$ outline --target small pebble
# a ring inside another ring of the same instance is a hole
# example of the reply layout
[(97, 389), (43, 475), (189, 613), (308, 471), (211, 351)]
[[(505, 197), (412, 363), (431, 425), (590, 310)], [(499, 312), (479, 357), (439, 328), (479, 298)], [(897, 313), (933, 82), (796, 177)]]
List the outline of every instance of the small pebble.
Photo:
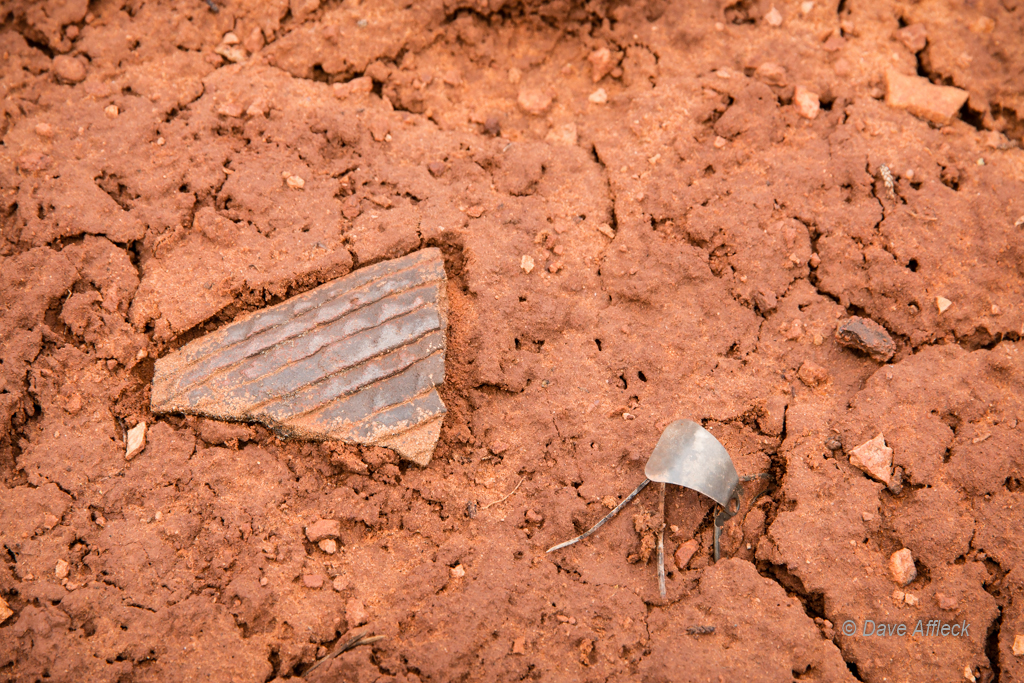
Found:
[(810, 361), (805, 361), (798, 370), (798, 377), (808, 387), (816, 387), (826, 383), (829, 379), (829, 374), (826, 369)]
[(239, 38), (235, 33), (231, 32), (226, 32), (222, 38), (222, 44), (229, 45), (236, 45), (241, 42)]
[(674, 554), (674, 558), (676, 566), (680, 571), (684, 570), (698, 549), (698, 542), (694, 539), (690, 539), (679, 545)]
[(538, 513), (532, 509), (528, 509), (525, 514), (525, 517), (528, 522), (539, 524), (543, 522), (545, 518), (542, 514)]
[(512, 654), (517, 655), (525, 655), (525, 637), (519, 637), (514, 639), (512, 649)]
[(535, 262), (531, 255), (523, 255), (521, 259), (521, 266), (522, 270), (529, 274), (533, 270), (535, 266)]
[(87, 74), (86, 67), (79, 59), (66, 55), (59, 55), (53, 58), (52, 68), (54, 75), (58, 81), (67, 84), (76, 84), (86, 79)]
[(467, 215), (473, 218), (479, 218), (483, 215), (484, 211), (483, 207), (479, 205), (475, 205), (469, 207), (466, 211)]
[[(1020, 657), (1024, 656), (1024, 634), (1015, 634), (1015, 635), (1012, 647), (1013, 656)], [(2, 615), (2, 611), (0, 611), (0, 615)], [(0, 622), (2, 622), (2, 618), (0, 618)]]
[(899, 603), (903, 603), (906, 596), (905, 592), (898, 589), (894, 589), (892, 596), (893, 600)]
[(244, 112), (242, 106), (236, 103), (226, 103), (218, 106), (216, 114), (232, 118), (240, 118)]
[(305, 182), (302, 178), (296, 175), (289, 175), (286, 179), (286, 184), (291, 188), (296, 190), (304, 188)]
[(927, 41), (927, 32), (926, 28), (923, 24), (917, 23), (903, 27), (896, 32), (896, 36), (907, 49), (916, 54), (925, 48)]
[(350, 598), (346, 604), (346, 618), (349, 628), (353, 628), (367, 623), (369, 619), (366, 609), (362, 601), (356, 598)]
[(866, 512), (862, 512), (862, 517), (863, 521), (868, 522), (872, 521), (874, 519), (874, 515), (872, 513), (865, 511)]
[(517, 85), (521, 80), (522, 76), (522, 72), (517, 68), (513, 67), (509, 69), (507, 77), (509, 84)]
[(332, 555), (336, 553), (338, 549), (337, 542), (333, 539), (327, 538), (319, 541), (318, 546), (321, 550), (327, 554)]
[(957, 609), (958, 605), (958, 601), (956, 597), (951, 597), (941, 593), (937, 593), (935, 597), (938, 604), (939, 608), (945, 611), (952, 611)]
[(436, 178), (441, 176), (446, 172), (447, 168), (446, 164), (439, 162), (430, 162), (427, 166), (429, 172), (432, 176)]
[(786, 71), (784, 67), (772, 62), (764, 62), (755, 70), (755, 77), (764, 83), (771, 86), (784, 87), (786, 84)]
[(54, 137), (54, 131), (53, 127), (49, 124), (45, 123), (40, 123), (35, 126), (35, 133), (39, 136), (45, 138), (50, 138)]
[(467, 574), (464, 568), (460, 563), (454, 567), (450, 568), (450, 574), (452, 578), (462, 578)]
[(952, 302), (944, 297), (940, 296), (936, 296), (936, 304), (939, 314), (941, 314), (948, 310), (952, 304)]
[(343, 576), (338, 576), (333, 579), (332, 583), (332, 587), (334, 591), (338, 592), (342, 592), (347, 589), (349, 585), (347, 580)]
[(597, 230), (610, 239), (614, 239), (616, 234), (609, 224), (605, 223), (602, 223), (597, 226)]
[(911, 551), (906, 547), (894, 553), (890, 556), (889, 568), (894, 581), (901, 586), (905, 586), (914, 580), (917, 575), (916, 569)]
[(805, 16), (809, 14), (814, 8), (814, 4), (813, 0), (807, 0), (801, 3), (800, 8), (801, 14)]
[(864, 443), (850, 451), (850, 464), (860, 469), (872, 477), (888, 486), (892, 480), (892, 470), (891, 472), (893, 450), (886, 445), (883, 434), (879, 434), (878, 436)]
[(49, 512), (44, 515), (44, 525), (48, 530), (53, 528), (60, 522), (59, 518)]
[(326, 538), (336, 538), (340, 536), (341, 530), (341, 526), (338, 520), (329, 519), (325, 520), (321, 519), (309, 525), (305, 529), (305, 534), (310, 542), (317, 543)]
[(125, 458), (129, 461), (144, 450), (146, 446), (146, 422), (140, 422), (128, 432)]
[(713, 143), (713, 147), (720, 149), (724, 148), (728, 143), (726, 139), (720, 136), (716, 136)]
[(68, 562), (63, 559), (57, 560), (54, 573), (57, 579), (63, 579), (68, 576), (70, 567)]
[(15, 613), (11, 610), (7, 602), (0, 596), (0, 626), (9, 618)]
[(605, 47), (592, 51), (588, 57), (588, 61), (592, 67), (592, 81), (595, 83), (599, 82), (602, 78), (612, 71), (614, 67), (611, 51)]
[(836, 342), (844, 347), (851, 348), (867, 353), (870, 357), (879, 362), (885, 362), (892, 358), (896, 350), (896, 345), (889, 333), (880, 325), (871, 319), (853, 316), (838, 325), (835, 335)]
[(904, 602), (909, 606), (917, 606), (919, 603), (919, 598), (912, 594), (906, 593), (904, 598)]
[(800, 116), (810, 120), (814, 119), (818, 115), (820, 108), (820, 103), (818, 94), (811, 91), (803, 86), (796, 86), (794, 94), (793, 101)]
[(303, 576), (303, 583), (307, 588), (318, 589), (322, 587), (324, 582), (323, 576), (318, 574), (307, 574)]
[(892, 107), (906, 110), (918, 117), (940, 125), (948, 125), (958, 113), (968, 98), (968, 91), (956, 87), (933, 84), (926, 78), (920, 76), (903, 74), (890, 68), (886, 74), (886, 103)]
[(551, 94), (542, 90), (525, 88), (520, 90), (517, 100), (519, 107), (525, 112), (532, 115), (540, 115), (546, 112), (552, 106), (553, 98)]
[(766, 13), (765, 18), (766, 23), (773, 27), (778, 27), (782, 25), (783, 21), (782, 14), (772, 5), (768, 13)]
[(599, 88), (588, 96), (588, 100), (592, 103), (597, 104), (604, 104), (608, 102), (608, 97), (607, 93), (604, 88)]

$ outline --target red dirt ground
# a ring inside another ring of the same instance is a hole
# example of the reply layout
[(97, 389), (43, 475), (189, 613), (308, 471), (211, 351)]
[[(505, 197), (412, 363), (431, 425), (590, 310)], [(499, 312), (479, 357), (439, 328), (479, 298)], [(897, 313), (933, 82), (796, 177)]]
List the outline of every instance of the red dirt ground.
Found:
[[(0, 681), (312, 680), (379, 681), (523, 680), (576, 681), (1024, 681), (1024, 550), (1024, 297), (1024, 3), (1018, 0), (608, 1), (215, 0), (217, 12), (202, 0), (9, 0), (0, 9), (0, 603)], [(362, 266), (431, 245), (445, 252), (451, 310), (445, 401), (449, 410), (433, 462), (422, 470), (381, 449), (285, 442), (261, 428), (180, 417), (155, 419), (147, 408), (154, 358), (223, 323)], [(712, 503), (688, 490), (669, 489), (667, 554), (694, 538), (699, 550), (684, 568), (669, 563), (668, 599), (660, 599), (653, 563), (638, 553), (658, 503), (654, 486), (591, 540), (548, 556), (543, 550), (587, 528), (635, 487), (662, 428), (679, 417), (702, 421), (729, 449), (741, 475), (768, 474), (745, 485), (742, 508), (723, 533), (723, 560), (711, 562)], [(885, 104), (887, 68), (967, 89), (970, 97), (951, 124), (936, 125)], [(836, 323), (855, 314), (887, 328), (898, 350), (886, 365), (835, 343)], [(887, 489), (850, 465), (849, 450), (882, 432), (904, 477)], [(341, 521), (340, 550), (330, 556), (306, 539), (303, 527), (321, 518)], [(888, 573), (890, 554), (910, 548), (918, 578), (899, 588)], [(385, 638), (309, 668), (360, 628)], [(126, 463), (125, 430), (149, 422), (148, 448)], [(917, 621), (970, 625), (963, 636), (913, 635)], [(817, 94), (822, 108), (813, 120), (799, 115), (796, 86)], [(905, 635), (865, 636), (867, 622), (908, 625)]]

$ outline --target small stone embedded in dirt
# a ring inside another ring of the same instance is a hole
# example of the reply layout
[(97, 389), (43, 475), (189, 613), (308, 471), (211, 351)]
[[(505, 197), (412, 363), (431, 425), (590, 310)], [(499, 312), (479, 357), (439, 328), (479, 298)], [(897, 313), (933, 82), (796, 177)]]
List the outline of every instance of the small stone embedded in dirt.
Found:
[(520, 266), (524, 272), (525, 271), (528, 275), (533, 270), (535, 266), (535, 262), (531, 255), (523, 255), (521, 259)]
[(726, 139), (720, 136), (716, 136), (713, 142), (713, 146), (718, 149), (721, 149), (727, 146), (728, 142)]
[(519, 107), (525, 112), (532, 115), (540, 115), (546, 112), (551, 107), (553, 100), (552, 95), (548, 92), (543, 90), (530, 88), (522, 88), (519, 92), (517, 100)]
[(939, 608), (945, 611), (952, 611), (957, 609), (959, 604), (957, 598), (955, 597), (948, 596), (942, 593), (936, 593), (935, 597)]
[(7, 602), (0, 596), (0, 626), (9, 618), (15, 613), (11, 610)]
[(462, 578), (466, 575), (466, 571), (464, 567), (460, 564), (450, 568), (450, 574), (452, 578)]
[(906, 593), (904, 597), (904, 602), (909, 606), (913, 607), (919, 605), (919, 598), (911, 593)]
[(755, 78), (766, 84), (771, 86), (782, 87), (786, 85), (786, 69), (780, 65), (773, 62), (763, 62), (755, 71)]
[(352, 628), (366, 624), (370, 620), (363, 602), (356, 598), (350, 598), (346, 603), (346, 618), (349, 628)]
[(514, 639), (512, 647), (512, 654), (517, 655), (525, 655), (525, 637), (518, 637)]
[(948, 124), (957, 114), (967, 100), (969, 92), (950, 86), (942, 86), (933, 84), (924, 77), (902, 74), (890, 68), (886, 73), (886, 101), (889, 106), (900, 109), (905, 109), (914, 115), (931, 122), (942, 125)]
[(285, 180), (287, 185), (291, 188), (296, 190), (303, 189), (305, 185), (304, 179), (296, 175), (288, 175)]
[(55, 566), (54, 574), (57, 579), (64, 579), (68, 576), (70, 567), (69, 563), (63, 559), (58, 559)]
[(141, 422), (127, 432), (127, 441), (125, 457), (129, 461), (144, 450), (146, 446), (146, 422)]
[(814, 388), (826, 383), (829, 379), (829, 374), (827, 370), (821, 366), (811, 361), (804, 361), (798, 370), (798, 377), (806, 386)]
[(901, 586), (905, 586), (912, 582), (916, 577), (917, 573), (912, 553), (908, 548), (904, 548), (891, 555), (889, 565), (890, 572), (894, 581)]
[(944, 297), (940, 296), (936, 296), (936, 306), (940, 315), (951, 307), (952, 302)]
[(434, 178), (440, 177), (444, 174), (447, 169), (447, 165), (442, 162), (430, 162), (427, 166), (429, 172)]
[(50, 138), (54, 137), (55, 132), (53, 128), (50, 124), (46, 123), (38, 123), (34, 129), (36, 134), (41, 137), (46, 138)]
[(112, 104), (104, 108), (104, 113), (107, 117), (112, 119), (118, 117), (120, 112), (118, 107)]
[(322, 588), (324, 581), (324, 577), (319, 574), (304, 574), (302, 580), (305, 587), (312, 589), (318, 589)]
[(217, 108), (217, 114), (231, 118), (239, 118), (243, 116), (244, 111), (241, 105), (236, 103), (224, 103)]
[(342, 576), (338, 576), (333, 579), (332, 584), (333, 590), (340, 593), (346, 590), (349, 586), (349, 582)]
[(592, 82), (597, 83), (613, 69), (614, 65), (611, 52), (606, 46), (593, 51), (587, 58), (592, 67)]
[(86, 68), (80, 59), (66, 55), (59, 55), (53, 58), (52, 68), (53, 73), (59, 82), (67, 84), (76, 84), (86, 79), (87, 74)]
[(466, 211), (467, 215), (472, 218), (479, 218), (483, 215), (484, 211), (483, 207), (479, 205), (474, 205), (469, 207)]
[(333, 538), (326, 538), (319, 541), (318, 546), (324, 553), (331, 555), (335, 554), (338, 549), (338, 544)]
[(676, 566), (680, 571), (684, 570), (698, 549), (698, 542), (694, 539), (689, 539), (678, 546), (674, 554), (674, 559)]
[(783, 21), (783, 16), (775, 6), (772, 4), (770, 9), (765, 15), (765, 20), (768, 25), (774, 27), (778, 27), (782, 25)]
[[(1014, 656), (1019, 657), (1024, 656), (1024, 634), (1015, 634), (1012, 649)], [(1, 599), (0, 602), (0, 624), (3, 620), (3, 604)]]
[(810, 120), (816, 118), (820, 109), (819, 95), (803, 86), (796, 86), (793, 99), (798, 114), (802, 117)]
[(769, 290), (763, 289), (759, 289), (753, 293), (753, 301), (759, 312), (764, 315), (776, 309), (777, 305), (777, 297), (775, 293)]
[(335, 96), (340, 99), (344, 99), (354, 94), (370, 94), (373, 90), (373, 79), (368, 76), (362, 76), (343, 83), (339, 82), (332, 84), (332, 90)]
[(850, 464), (860, 469), (872, 477), (888, 486), (892, 479), (892, 460), (893, 450), (886, 446), (883, 434), (879, 434), (878, 436), (864, 443), (850, 451)]
[(863, 521), (868, 522), (872, 521), (874, 519), (874, 515), (870, 512), (864, 511), (861, 515)]
[(892, 358), (896, 350), (896, 345), (886, 329), (871, 319), (854, 316), (838, 324), (835, 334), (835, 338), (838, 344), (848, 348), (852, 348), (865, 353), (878, 362), (885, 362)]
[(541, 524), (545, 519), (543, 515), (539, 513), (532, 509), (528, 509), (525, 513), (525, 518), (528, 522), (537, 524)]
[(484, 123), (484, 132), (489, 135), (496, 137), (501, 134), (501, 120), (496, 116), (488, 116)]
[(318, 543), (322, 540), (330, 538), (338, 538), (341, 534), (341, 526), (340, 521), (332, 519), (321, 519), (309, 525), (305, 529), (305, 534), (309, 541), (313, 543)]
[(28, 173), (35, 173), (47, 170), (53, 165), (53, 158), (38, 151), (33, 152), (29, 152), (18, 157), (17, 162), (17, 168), (23, 172)]
[(289, 6), (291, 13), (295, 20), (301, 21), (320, 7), (321, 0), (290, 0)]
[(904, 473), (902, 467), (898, 466), (894, 468), (890, 481), (887, 486), (888, 490), (894, 495), (899, 495), (902, 491)]
[(616, 234), (609, 224), (605, 223), (602, 223), (597, 226), (597, 230), (610, 239), (615, 239)]
[(917, 53), (924, 49), (927, 43), (927, 30), (923, 23), (916, 23), (904, 27), (896, 31), (897, 38), (904, 46), (913, 53)]
[(429, 247), (403, 257), (370, 265), (273, 306), (245, 316), (157, 360), (150, 403), (155, 413), (188, 413), (225, 420), (259, 422), (296, 437), (318, 441), (331, 440), (390, 448), (406, 459), (424, 467), (431, 459), (446, 409), (436, 389), (444, 382), (447, 321), (447, 293), (443, 258), (439, 249)]
[(604, 88), (599, 88), (588, 96), (588, 100), (592, 103), (597, 104), (604, 104), (608, 102), (608, 97), (607, 93)]

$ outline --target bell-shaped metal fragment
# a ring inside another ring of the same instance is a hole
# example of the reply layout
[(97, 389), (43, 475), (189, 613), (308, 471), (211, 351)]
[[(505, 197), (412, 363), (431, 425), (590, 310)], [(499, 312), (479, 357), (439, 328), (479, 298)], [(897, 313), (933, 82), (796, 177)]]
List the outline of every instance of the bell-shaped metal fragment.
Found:
[(659, 440), (645, 468), (645, 476), (652, 481), (672, 484), (696, 490), (714, 500), (727, 510), (737, 495), (739, 480), (735, 467), (727, 451), (713, 435), (697, 423), (687, 420), (677, 420), (668, 425)]

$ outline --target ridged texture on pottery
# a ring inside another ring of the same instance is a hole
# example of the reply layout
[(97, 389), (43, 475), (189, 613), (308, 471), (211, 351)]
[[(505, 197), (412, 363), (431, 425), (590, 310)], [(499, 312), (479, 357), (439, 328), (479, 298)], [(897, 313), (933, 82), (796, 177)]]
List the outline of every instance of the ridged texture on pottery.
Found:
[(436, 389), (444, 382), (447, 316), (446, 281), (441, 252), (431, 248), (361, 269), (270, 308), (252, 314), (192, 342), (156, 362), (151, 402), (154, 413), (186, 413), (233, 421), (257, 421), (281, 433), (307, 439), (342, 441), (391, 447), (403, 457), (424, 466), (431, 458), (446, 410)]

